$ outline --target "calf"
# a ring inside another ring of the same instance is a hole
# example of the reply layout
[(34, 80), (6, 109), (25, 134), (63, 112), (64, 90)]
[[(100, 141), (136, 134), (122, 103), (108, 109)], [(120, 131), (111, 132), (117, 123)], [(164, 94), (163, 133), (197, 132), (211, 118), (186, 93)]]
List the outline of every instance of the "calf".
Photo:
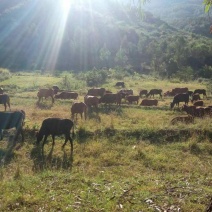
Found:
[(173, 125), (179, 122), (182, 122), (187, 124), (195, 122), (194, 121), (194, 120), (193, 116), (187, 115), (189, 116), (184, 116), (186, 115), (182, 116), (178, 116), (174, 118), (171, 120), (171, 124), (173, 124)]
[(0, 139), (1, 141), (3, 137), (2, 134), (2, 130), (8, 130), (6, 129), (16, 128), (16, 133), (14, 141), (15, 140), (16, 140), (21, 133), (22, 137), (22, 142), (24, 141), (23, 126), (24, 125), (25, 113), (22, 109), (21, 111), (7, 112), (0, 112)]
[(7, 108), (7, 104), (10, 110), (10, 97), (6, 94), (0, 94), (0, 104), (4, 104), (5, 112)]
[(130, 96), (126, 96), (126, 100), (130, 103), (128, 104), (132, 104), (132, 102), (136, 102), (138, 105), (138, 103), (140, 96), (128, 95)]
[(158, 104), (158, 100), (154, 99), (143, 99), (141, 103), (139, 104), (142, 106), (157, 106)]
[(70, 135), (70, 131), (73, 127), (72, 136), (73, 138), (74, 134), (74, 125), (72, 120), (68, 119), (52, 118), (48, 118), (43, 121), (40, 129), (36, 136), (37, 138), (37, 144), (39, 144), (42, 140), (44, 136), (44, 140), (42, 146), (42, 150), (43, 148), (48, 136), (51, 135), (52, 137), (53, 143), (53, 147), (55, 143), (55, 136), (62, 135), (62, 134), (65, 135), (65, 141), (62, 147), (63, 149), (69, 139), (71, 146), (71, 150), (73, 153), (73, 141)]
[(74, 118), (75, 113), (76, 115), (76, 119), (77, 117), (78, 112), (81, 116), (81, 120), (82, 119), (82, 115), (84, 112), (84, 117), (86, 121), (87, 115), (87, 107), (85, 103), (83, 102), (79, 102), (81, 103), (74, 103), (71, 108), (71, 116), (73, 120)]

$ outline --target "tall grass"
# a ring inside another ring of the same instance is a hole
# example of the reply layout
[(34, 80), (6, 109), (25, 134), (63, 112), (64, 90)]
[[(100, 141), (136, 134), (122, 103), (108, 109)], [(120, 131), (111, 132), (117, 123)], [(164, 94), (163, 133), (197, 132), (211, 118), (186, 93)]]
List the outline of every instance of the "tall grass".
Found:
[[(60, 83), (63, 78), (43, 75), (29, 76), (15, 75), (9, 80), (2, 81), (2, 85), (8, 86), (12, 110), (23, 109), (26, 113), (26, 117), (24, 129), (25, 135), (25, 143), (19, 143), (12, 149), (10, 143), (10, 132), (4, 134), (4, 139), (0, 143), (0, 205), (1, 211), (144, 211), (204, 211), (212, 193), (211, 183), (212, 179), (212, 145), (211, 118), (207, 117), (203, 119), (196, 118), (193, 124), (186, 125), (182, 123), (175, 125), (170, 125), (170, 120), (174, 117), (184, 113), (179, 109), (170, 110), (169, 105), (171, 98), (164, 98), (159, 101), (159, 107), (143, 107), (134, 104), (129, 105), (124, 101), (122, 107), (101, 105), (96, 113), (95, 109), (89, 112), (87, 121), (79, 119), (75, 121), (76, 135), (74, 141), (74, 151), (72, 156), (70, 144), (68, 142), (64, 150), (60, 149), (64, 141), (64, 136), (57, 136), (55, 146), (52, 148), (52, 140), (49, 136), (42, 155), (41, 146), (35, 146), (35, 131), (39, 129), (43, 120), (48, 117), (70, 118), (70, 109), (73, 101), (67, 100), (56, 100), (53, 106), (49, 98), (37, 105), (37, 88), (41, 86), (49, 86)], [(181, 83), (173, 83), (136, 76), (124, 78), (127, 88), (132, 88), (136, 94), (141, 88), (160, 88), (169, 90), (174, 87), (188, 87), (192, 89), (206, 86), (197, 82)], [(115, 87), (115, 78), (101, 86), (116, 92), (119, 88)], [(85, 82), (81, 82), (80, 89), (86, 92)], [(83, 91), (77, 101), (83, 101)], [(19, 90), (10, 87), (11, 84), (18, 86)], [(206, 104), (210, 104), (211, 99), (204, 100)], [(33, 80), (38, 84), (32, 85)]]

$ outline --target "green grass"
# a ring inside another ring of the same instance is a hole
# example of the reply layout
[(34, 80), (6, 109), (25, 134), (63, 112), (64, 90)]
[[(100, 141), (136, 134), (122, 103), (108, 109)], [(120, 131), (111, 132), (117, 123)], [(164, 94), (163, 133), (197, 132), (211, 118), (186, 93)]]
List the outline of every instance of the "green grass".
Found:
[[(123, 105), (119, 108), (115, 106), (107, 107), (101, 105), (98, 113), (91, 111), (86, 121), (79, 118), (76, 123), (76, 136), (74, 140), (74, 151), (72, 156), (70, 152), (70, 144), (68, 143), (63, 151), (61, 147), (64, 141), (63, 137), (56, 137), (56, 146), (52, 149), (51, 137), (48, 138), (48, 142), (45, 146), (43, 156), (40, 146), (35, 146), (35, 131), (39, 129), (44, 118), (52, 117), (70, 118), (70, 108), (73, 101), (68, 100), (64, 101), (57, 100), (53, 106), (48, 98), (38, 106), (36, 95), (38, 87), (42, 86), (46, 87), (60, 82), (62, 78), (36, 75), (36, 85), (29, 85), (35, 77), (33, 74), (22, 73), (14, 76), (9, 80), (2, 81), (2, 86), (7, 86), (11, 99), (12, 110), (21, 109), (26, 111), (25, 134), (25, 140), (23, 144), (19, 142), (15, 147), (11, 147), (12, 132), (8, 132), (0, 143), (0, 205), (1, 211), (155, 211), (159, 210), (182, 211), (204, 211), (212, 193), (212, 131), (212, 125), (211, 118), (195, 119), (194, 124), (186, 125), (182, 123), (175, 125), (170, 125), (170, 120), (177, 115), (184, 114), (181, 110), (169, 110), (169, 104), (172, 98), (164, 98), (159, 101), (159, 107), (142, 107), (134, 104), (130, 106), (123, 101)], [(174, 87), (187, 87), (191, 90), (205, 86), (196, 82), (174, 84), (168, 81), (134, 78), (124, 78), (128, 87), (133, 89), (135, 93), (144, 88), (160, 88), (168, 90)], [(103, 86), (115, 92), (119, 89), (114, 87), (115, 80), (112, 80)], [(83, 95), (88, 88), (83, 86), (85, 82), (82, 82), (79, 101), (83, 101)], [(207, 105), (211, 104), (211, 97), (204, 101)]]

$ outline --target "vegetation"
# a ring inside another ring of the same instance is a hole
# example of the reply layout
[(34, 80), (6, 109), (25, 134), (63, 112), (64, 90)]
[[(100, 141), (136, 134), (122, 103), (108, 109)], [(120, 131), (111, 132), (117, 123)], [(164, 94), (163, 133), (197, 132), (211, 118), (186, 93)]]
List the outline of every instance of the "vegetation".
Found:
[[(211, 187), (212, 171), (210, 164), (212, 160), (212, 145), (211, 118), (200, 119), (196, 118), (194, 124), (187, 125), (182, 123), (171, 126), (170, 119), (184, 112), (177, 109), (171, 110), (169, 105), (172, 98), (165, 98), (159, 99), (159, 107), (143, 107), (134, 104), (128, 105), (124, 100), (120, 108), (114, 105), (108, 106), (100, 105), (98, 114), (95, 110), (89, 111), (87, 121), (79, 119), (75, 122), (74, 154), (70, 155), (70, 147), (68, 143), (64, 150), (60, 150), (65, 138), (56, 136), (56, 143), (53, 149), (50, 136), (42, 154), (40, 146), (35, 146), (35, 131), (39, 129), (43, 120), (48, 117), (70, 118), (70, 107), (73, 101), (67, 100), (56, 100), (53, 106), (48, 98), (38, 105), (36, 96), (38, 87), (50, 87), (54, 85), (64, 86), (64, 78), (71, 87), (75, 82), (78, 86), (76, 90), (80, 94), (79, 101), (83, 101), (83, 97), (87, 91), (86, 77), (83, 73), (70, 75), (65, 72), (55, 77), (50, 74), (28, 73), (21, 72), (12, 75), (11, 79), (1, 82), (1, 86), (8, 92), (11, 98), (11, 110), (22, 109), (27, 113), (24, 127), (25, 137), (25, 143), (18, 142), (16, 146), (12, 147), (13, 131), (4, 131), (4, 139), (0, 143), (0, 185), (2, 192), (0, 193), (1, 211), (39, 211), (43, 210), (70, 211), (74, 210), (79, 211), (141, 211), (171, 210), (194, 211), (204, 211), (212, 193)], [(137, 95), (140, 89), (162, 88), (164, 92), (174, 87), (187, 87), (191, 90), (198, 88), (206, 88), (208, 81), (201, 80), (181, 82), (177, 79), (172, 81), (162, 80), (152, 76), (135, 74), (123, 76), (120, 79), (126, 82), (126, 88), (132, 88)], [(115, 92), (119, 89), (114, 86), (116, 81), (116, 70), (110, 70), (110, 75), (101, 86)], [(211, 97), (208, 92), (209, 98), (204, 100), (206, 105), (211, 104)]]
[[(200, 77), (204, 77), (211, 78), (211, 73), (207, 71), (207, 77), (205, 74), (205, 68), (212, 66), (212, 50), (211, 39), (199, 35), (198, 30), (187, 30), (191, 27), (186, 23), (185, 18), (180, 13), (178, 17), (183, 17), (184, 22), (180, 21), (180, 24), (184, 24), (185, 31), (178, 29), (178, 25), (173, 23), (170, 18), (164, 19), (158, 18), (153, 6), (152, 11), (154, 15), (149, 12), (145, 12), (144, 17), (146, 18), (141, 19), (136, 9), (120, 3), (117, 1), (93, 1), (88, 8), (86, 3), (72, 6), (69, 13), (66, 18), (66, 25), (62, 28), (64, 19), (58, 19), (57, 13), (61, 12), (58, 3), (52, 4), (50, 1), (46, 0), (41, 4), (37, 1), (21, 1), (12, 0), (14, 7), (7, 1), (1, 9), (1, 17), (0, 24), (4, 30), (2, 30), (3, 39), (0, 48), (0, 62), (2, 67), (7, 68), (13, 71), (24, 70), (40, 70), (44, 73), (55, 70), (59, 72), (66, 70), (72, 70), (76, 73), (89, 70), (99, 70), (103, 68), (109, 69), (110, 68), (114, 69), (118, 67), (124, 70), (146, 74), (153, 73), (160, 76), (169, 78), (176, 75), (181, 75), (186, 69), (192, 75), (188, 78), (196, 79)], [(169, 15), (165, 10), (166, 7), (170, 12), (175, 9), (163, 6), (166, 1), (163, 1), (159, 9), (161, 13), (161, 7), (165, 8), (163, 13)], [(88, 79), (88, 85), (97, 84), (93, 79)], [(194, 4), (201, 10), (202, 6), (201, 1)], [(201, 25), (193, 20), (195, 27), (201, 27)], [(192, 6), (192, 1), (188, 1), (188, 7)], [(3, 34), (10, 31), (6, 37)], [(22, 19), (25, 13), (27, 18)], [(182, 5), (179, 1), (177, 5)], [(33, 5), (34, 10), (30, 10)], [(193, 10), (189, 13), (193, 14)], [(60, 27), (58, 32), (58, 24)]]

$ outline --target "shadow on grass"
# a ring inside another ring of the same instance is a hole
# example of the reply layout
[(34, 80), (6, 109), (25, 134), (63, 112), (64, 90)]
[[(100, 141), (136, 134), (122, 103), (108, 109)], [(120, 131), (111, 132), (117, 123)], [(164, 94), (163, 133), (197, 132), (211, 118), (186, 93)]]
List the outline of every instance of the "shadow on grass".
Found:
[(6, 149), (0, 148), (0, 166), (4, 166), (9, 164), (12, 160), (14, 157), (14, 153), (15, 147), (13, 142), (8, 142)]
[(107, 114), (114, 113), (114, 112), (119, 116), (121, 116), (123, 113), (122, 106), (112, 105), (103, 105), (105, 104), (101, 105), (98, 109), (98, 112), (102, 114)]
[(31, 151), (31, 155), (30, 156), (34, 163), (33, 167), (33, 171), (35, 172), (39, 172), (41, 171), (50, 169), (59, 170), (63, 169), (70, 170), (72, 169), (73, 159), (73, 152), (70, 152), (68, 155), (67, 153), (64, 148), (63, 150), (62, 148), (63, 154), (63, 156), (53, 155), (54, 148), (53, 144), (50, 150), (47, 154), (44, 154), (44, 152), (41, 146), (39, 145), (34, 145), (34, 146)]
[(51, 102), (50, 105), (48, 101), (48, 103), (46, 102), (38, 102), (37, 100), (36, 104), (36, 108), (37, 107), (40, 109), (44, 110), (48, 110), (52, 108), (53, 106), (53, 105)]

